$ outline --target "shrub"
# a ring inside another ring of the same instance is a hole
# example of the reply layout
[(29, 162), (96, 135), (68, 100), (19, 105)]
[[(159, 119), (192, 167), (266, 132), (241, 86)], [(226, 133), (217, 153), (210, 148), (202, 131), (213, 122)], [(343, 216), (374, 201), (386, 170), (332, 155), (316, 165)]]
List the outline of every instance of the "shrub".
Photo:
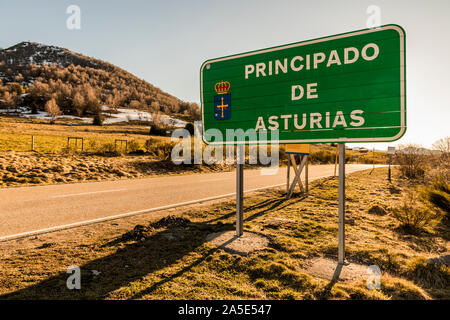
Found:
[(88, 141), (87, 146), (88, 147), (87, 150), (94, 153), (100, 152), (101, 145), (99, 141), (95, 139), (92, 139)]
[(442, 177), (438, 177), (433, 183), (431, 187), (426, 187), (421, 190), (421, 194), (423, 198), (436, 208), (442, 210), (445, 214), (446, 220), (450, 222), (450, 189), (448, 184)]
[(408, 276), (415, 280), (418, 283), (426, 287), (433, 288), (448, 288), (450, 284), (450, 270), (447, 266), (431, 263), (422, 258), (418, 258), (413, 262), (409, 268), (408, 272)]
[(168, 130), (168, 127), (161, 123), (152, 123), (150, 129), (150, 134), (160, 136), (165, 136), (167, 135), (166, 131)]
[(144, 144), (144, 148), (147, 153), (153, 153), (155, 149), (156, 149), (159, 142), (158, 140), (154, 138), (149, 138), (151, 139), (147, 139)]
[(115, 149), (115, 145), (112, 143), (104, 143), (106, 144), (102, 144), (99, 149), (99, 152), (104, 153), (116, 153)]
[(130, 153), (135, 153), (141, 151), (142, 151), (141, 146), (141, 144), (136, 140), (131, 140), (130, 142), (129, 140), (127, 147), (127, 151)]
[(431, 225), (435, 222), (439, 220), (440, 215), (425, 205), (420, 201), (420, 196), (415, 192), (410, 192), (406, 194), (403, 200), (403, 204), (400, 206), (392, 209), (392, 214), (394, 218), (400, 222), (402, 227), (407, 231), (412, 232), (419, 230)]
[(409, 179), (413, 179), (424, 178), (425, 172), (425, 168), (426, 156), (422, 150), (419, 146), (410, 144), (411, 145), (403, 146), (395, 155), (395, 162), (400, 165), (400, 171), (402, 176)]
[(428, 193), (428, 200), (437, 207), (443, 210), (447, 215), (450, 214), (450, 195), (441, 191), (433, 190), (429, 190)]
[(433, 183), (433, 187), (437, 190), (445, 193), (450, 194), (450, 187), (447, 181), (442, 177), (437, 177)]
[(326, 163), (334, 163), (335, 161), (335, 153), (325, 150), (319, 150), (321, 151), (313, 152), (309, 155), (309, 159), (311, 162)]
[(93, 125), (95, 125), (102, 126), (103, 124), (104, 119), (103, 115), (101, 111), (99, 111), (95, 113), (93, 120)]
[(113, 143), (103, 143), (99, 141), (94, 139), (89, 139), (87, 145), (87, 151), (94, 153), (106, 154), (107, 153), (115, 153), (115, 147)]
[(145, 151), (153, 156), (154, 156), (162, 160), (167, 160), (170, 158), (172, 149), (174, 145), (174, 143), (168, 142), (161, 142), (156, 139), (151, 138), (151, 139), (146, 140), (144, 147)]
[(185, 125), (185, 129), (191, 134), (192, 137), (194, 135), (195, 129), (194, 124), (190, 122), (189, 122)]

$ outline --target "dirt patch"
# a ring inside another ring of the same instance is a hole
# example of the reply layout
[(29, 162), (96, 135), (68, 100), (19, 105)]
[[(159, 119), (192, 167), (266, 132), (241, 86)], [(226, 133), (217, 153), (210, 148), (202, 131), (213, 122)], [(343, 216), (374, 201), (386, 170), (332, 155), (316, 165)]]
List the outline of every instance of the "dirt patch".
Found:
[(243, 236), (237, 237), (235, 231), (227, 231), (214, 233), (208, 235), (206, 240), (228, 252), (245, 256), (252, 252), (263, 250), (268, 248), (269, 242), (267, 238), (257, 234), (250, 232), (244, 232)]
[[(304, 268), (305, 272), (313, 276), (323, 279), (331, 281), (335, 274), (338, 264), (336, 260), (331, 259), (322, 257), (318, 257), (305, 262)], [(362, 279), (366, 279), (368, 276), (367, 270), (368, 266), (354, 263), (350, 263), (343, 266), (341, 271), (339, 275), (339, 282), (351, 282), (356, 281)]]

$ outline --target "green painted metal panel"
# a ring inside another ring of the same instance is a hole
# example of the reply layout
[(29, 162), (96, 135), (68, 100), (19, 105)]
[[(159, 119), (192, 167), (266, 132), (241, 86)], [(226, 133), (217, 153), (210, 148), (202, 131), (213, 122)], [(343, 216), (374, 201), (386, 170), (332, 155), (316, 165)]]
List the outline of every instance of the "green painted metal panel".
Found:
[[(406, 132), (405, 32), (399, 25), (387, 25), (379, 28), (362, 30), (266, 49), (208, 60), (202, 64), (200, 74), (203, 139), (208, 144), (250, 144), (270, 142), (275, 129), (279, 132), (278, 143), (377, 142), (396, 141)], [(225, 138), (233, 130), (256, 130), (256, 137), (248, 137), (243, 141), (217, 139), (217, 131)]]

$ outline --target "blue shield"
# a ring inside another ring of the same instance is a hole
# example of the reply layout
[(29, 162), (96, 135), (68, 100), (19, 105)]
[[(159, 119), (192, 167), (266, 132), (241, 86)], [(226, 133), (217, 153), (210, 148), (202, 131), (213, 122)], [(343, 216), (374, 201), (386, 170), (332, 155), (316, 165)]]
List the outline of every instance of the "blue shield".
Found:
[(231, 118), (231, 95), (229, 94), (221, 94), (223, 95), (218, 95), (214, 96), (214, 116), (216, 120), (226, 120)]

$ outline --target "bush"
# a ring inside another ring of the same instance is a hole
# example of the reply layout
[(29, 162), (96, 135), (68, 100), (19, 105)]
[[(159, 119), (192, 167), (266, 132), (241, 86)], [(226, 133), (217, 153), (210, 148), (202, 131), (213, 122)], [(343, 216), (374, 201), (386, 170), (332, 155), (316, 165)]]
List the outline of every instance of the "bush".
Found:
[(141, 144), (136, 140), (131, 140), (130, 142), (129, 140), (127, 147), (127, 151), (130, 153), (137, 153), (141, 151), (142, 151)]
[(144, 144), (144, 148), (147, 153), (150, 153), (153, 147), (153, 144), (157, 143), (156, 140), (156, 139), (151, 138), (147, 140), (146, 140)]
[(440, 216), (437, 212), (432, 210), (421, 202), (418, 193), (414, 192), (410, 192), (406, 194), (403, 200), (403, 204), (400, 206), (392, 209), (392, 214), (394, 218), (400, 222), (402, 227), (407, 231), (411, 232), (415, 232), (428, 226), (432, 225), (439, 220)]
[(436, 178), (436, 179), (431, 187), (426, 187), (421, 190), (421, 194), (423, 198), (436, 208), (443, 211), (445, 214), (446, 220), (450, 222), (450, 189), (448, 183), (441, 177)]
[(95, 153), (100, 152), (101, 146), (101, 144), (98, 140), (94, 139), (90, 139), (87, 144), (88, 146), (87, 151)]
[(334, 163), (335, 161), (335, 153), (325, 150), (319, 150), (321, 151), (313, 152), (309, 155), (309, 159), (311, 162), (326, 163)]
[(146, 141), (144, 145), (145, 151), (151, 155), (156, 157), (162, 160), (166, 160), (170, 159), (171, 155), (172, 148), (173, 148), (175, 144), (170, 142), (163, 142), (159, 141), (156, 139), (151, 138)]
[(427, 192), (427, 196), (428, 196), (427, 200), (434, 205), (445, 212), (447, 215), (450, 214), (450, 194), (445, 193), (441, 191), (434, 189), (428, 189)]
[(193, 123), (189, 122), (185, 125), (185, 129), (192, 135), (190, 136), (193, 136), (195, 132), (195, 128)]
[(408, 145), (404, 147), (395, 154), (395, 162), (400, 165), (400, 171), (402, 176), (409, 179), (413, 179), (424, 178), (426, 166), (425, 167), (426, 160), (426, 156), (420, 147), (415, 145)]
[(105, 143), (100, 146), (99, 151), (101, 153), (116, 153), (115, 148), (115, 147), (114, 143)]
[(113, 143), (103, 143), (99, 141), (94, 139), (89, 139), (87, 145), (87, 151), (89, 152), (102, 154), (111, 153), (115, 153), (115, 147)]
[(448, 288), (450, 284), (450, 269), (446, 266), (428, 262), (422, 258), (418, 258), (412, 264), (409, 268), (408, 276), (414, 279), (418, 283), (423, 286), (430, 288)]
[(447, 181), (442, 177), (437, 177), (433, 183), (433, 187), (437, 190), (445, 193), (450, 194), (450, 187)]
[(155, 135), (161, 136), (165, 136), (167, 135), (166, 131), (170, 129), (168, 125), (165, 124), (163, 120), (163, 116), (159, 113), (153, 113), (152, 115), (152, 119), (150, 129), (150, 134)]
[(93, 121), (93, 125), (95, 125), (102, 126), (103, 124), (104, 119), (102, 114), (100, 110), (99, 112), (97, 112), (94, 116)]

